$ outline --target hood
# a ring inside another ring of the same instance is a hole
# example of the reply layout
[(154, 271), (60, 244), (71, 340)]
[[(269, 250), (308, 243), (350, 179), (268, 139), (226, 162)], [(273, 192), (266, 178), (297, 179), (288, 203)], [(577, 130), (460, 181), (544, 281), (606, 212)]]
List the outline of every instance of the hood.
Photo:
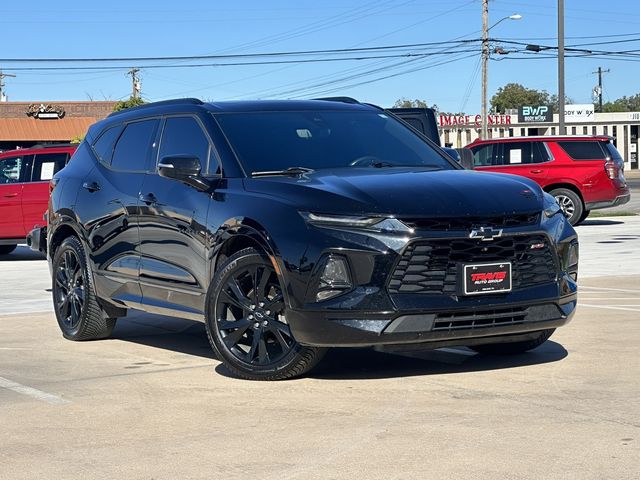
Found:
[(513, 175), (486, 173), (464, 170), (431, 171), (412, 168), (348, 168), (350, 169), (321, 170), (298, 177), (270, 177), (248, 178), (244, 180), (245, 190), (278, 198), (298, 209), (321, 213), (356, 215), (382, 214), (400, 217), (434, 217), (497, 216), (509, 214), (530, 213), (541, 211), (543, 207), (542, 191), (538, 185), (526, 178)]

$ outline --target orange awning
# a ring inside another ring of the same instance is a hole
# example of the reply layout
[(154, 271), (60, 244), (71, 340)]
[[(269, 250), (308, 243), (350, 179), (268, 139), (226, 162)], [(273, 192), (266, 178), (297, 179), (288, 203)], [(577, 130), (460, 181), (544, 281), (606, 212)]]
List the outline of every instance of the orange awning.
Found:
[(0, 118), (0, 141), (68, 141), (78, 136), (84, 136), (89, 126), (98, 120), (92, 117), (65, 117), (61, 119), (10, 118)]

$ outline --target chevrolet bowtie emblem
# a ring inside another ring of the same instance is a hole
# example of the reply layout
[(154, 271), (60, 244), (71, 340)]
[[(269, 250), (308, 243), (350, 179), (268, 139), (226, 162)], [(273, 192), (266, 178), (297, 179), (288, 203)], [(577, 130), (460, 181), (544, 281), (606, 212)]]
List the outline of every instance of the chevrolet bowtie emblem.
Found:
[(478, 239), (484, 241), (489, 241), (493, 240), (502, 236), (503, 229), (495, 229), (491, 227), (481, 227), (477, 229), (472, 229), (469, 235), (469, 239), (470, 238)]

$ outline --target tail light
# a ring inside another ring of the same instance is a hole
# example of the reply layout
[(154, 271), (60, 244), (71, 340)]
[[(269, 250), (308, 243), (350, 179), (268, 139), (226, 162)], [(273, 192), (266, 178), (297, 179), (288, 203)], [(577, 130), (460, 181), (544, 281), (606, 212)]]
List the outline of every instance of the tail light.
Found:
[(606, 171), (609, 178), (613, 180), (618, 178), (620, 169), (616, 162), (611, 160), (608, 160), (605, 164), (605, 171)]

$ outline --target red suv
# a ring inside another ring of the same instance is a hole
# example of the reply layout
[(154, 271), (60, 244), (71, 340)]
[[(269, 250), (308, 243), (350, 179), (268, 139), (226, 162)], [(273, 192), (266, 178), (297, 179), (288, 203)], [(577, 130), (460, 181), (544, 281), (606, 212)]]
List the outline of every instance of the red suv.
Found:
[(77, 145), (66, 144), (62, 145), (57, 144), (10, 151), (0, 153), (0, 255), (9, 254), (16, 248), (17, 244), (24, 243), (29, 232), (37, 225), (43, 225), (43, 215), (47, 208), (49, 196), (49, 182), (55, 173), (64, 167), (75, 150)]
[(591, 210), (617, 206), (627, 203), (630, 199), (630, 193), (624, 178), (624, 162), (609, 136), (555, 136), (551, 137), (517, 137), (477, 140), (466, 147), (473, 152), (473, 169), (478, 170), (521, 175), (536, 181), (544, 190), (554, 196), (572, 225), (576, 225), (586, 219)]

